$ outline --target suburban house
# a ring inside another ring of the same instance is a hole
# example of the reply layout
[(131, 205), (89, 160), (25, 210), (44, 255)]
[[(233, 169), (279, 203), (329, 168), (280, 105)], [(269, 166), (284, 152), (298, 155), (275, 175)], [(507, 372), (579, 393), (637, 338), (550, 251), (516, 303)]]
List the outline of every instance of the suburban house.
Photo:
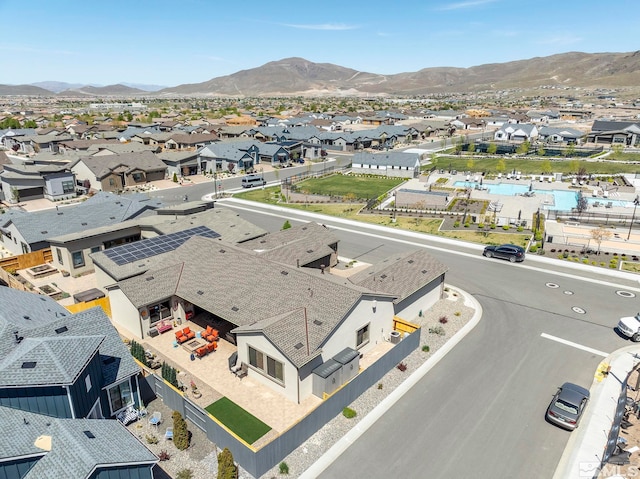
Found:
[(83, 182), (88, 181), (91, 189), (98, 191), (118, 192), (127, 187), (143, 184), (152, 181), (164, 179), (167, 173), (167, 167), (152, 151), (139, 152), (111, 155), (84, 157), (76, 161), (71, 165), (71, 169), (75, 174), (78, 181)]
[(178, 151), (171, 150), (158, 153), (157, 156), (167, 167), (167, 172), (168, 178), (172, 179), (175, 175), (179, 177), (194, 175), (200, 173), (197, 151), (186, 150)]
[[(251, 377), (297, 404), (312, 394), (324, 394), (322, 371), (335, 356), (348, 352), (354, 360), (388, 338), (392, 331), (394, 318), (414, 319), (442, 296), (446, 267), (422, 250), (394, 257), (349, 279), (331, 274), (328, 268), (317, 267), (317, 261), (307, 261), (302, 256), (299, 267), (296, 254), (287, 254), (287, 248), (268, 248), (270, 240), (265, 238), (266, 250), (259, 250), (261, 240), (253, 241), (248, 250), (221, 241), (217, 238), (197, 235), (191, 237), (174, 250), (165, 254), (145, 273), (107, 286), (114, 321), (137, 336), (146, 337), (162, 318), (180, 322), (195, 317), (210, 317), (219, 325), (221, 337), (237, 346), (238, 361), (245, 364)], [(318, 247), (316, 257), (328, 262), (333, 253)], [(302, 263), (310, 264), (310, 268), (302, 267)], [(291, 249), (300, 251), (301, 245)]]
[[(28, 212), (12, 209), (0, 216), (0, 244), (14, 255), (18, 255), (50, 247), (49, 238), (75, 233), (98, 227), (109, 227), (127, 220), (148, 214), (155, 208), (162, 206), (162, 202), (139, 195), (130, 195), (123, 197), (107, 193), (100, 193), (79, 204), (66, 207)], [(72, 262), (70, 271), (85, 266), (85, 255), (83, 250), (71, 252)]]
[(581, 143), (581, 141), (584, 136), (584, 132), (570, 128), (562, 128), (545, 126), (541, 126), (539, 130), (539, 135), (538, 139), (548, 144), (566, 144), (564, 145), (572, 144), (576, 145)]
[(201, 171), (216, 173), (223, 172), (229, 172), (234, 173), (242, 170), (246, 171), (252, 169), (257, 162), (257, 147), (249, 152), (238, 148), (232, 141), (228, 143), (215, 143), (205, 146), (198, 151), (198, 160)]
[(537, 139), (539, 134), (538, 129), (535, 125), (524, 123), (504, 123), (494, 134), (494, 139), (497, 141), (509, 141), (518, 142), (531, 141)]
[(592, 126), (591, 132), (587, 135), (587, 141), (594, 143), (617, 144), (630, 146), (634, 146), (640, 143), (640, 121), (621, 121), (595, 120)]
[(391, 177), (414, 178), (418, 177), (420, 173), (420, 156), (416, 153), (396, 152), (374, 153), (361, 152), (354, 154), (352, 161), (352, 172), (355, 174), (370, 174)]
[[(102, 478), (153, 478), (152, 469), (158, 459), (118, 421), (108, 420), (127, 408), (141, 406), (138, 379), (140, 369), (102, 309), (98, 307), (72, 314), (49, 297), (7, 288), (0, 288), (0, 359), (0, 429), (7, 439), (0, 442), (0, 477), (26, 479), (63, 477)], [(118, 451), (114, 454), (113, 444), (118, 444)]]
[(0, 174), (0, 200), (4, 200), (14, 204), (22, 201), (43, 198), (53, 201), (69, 199), (76, 196), (75, 185), (75, 176), (67, 164), (36, 164), (32, 162), (20, 164), (5, 163)]
[[(118, 261), (118, 265), (108, 257), (124, 249), (129, 255), (131, 251), (140, 249), (155, 253), (169, 250), (167, 244), (171, 244), (176, 247), (191, 236), (198, 234), (207, 234), (217, 237), (221, 236), (230, 243), (240, 243), (264, 236), (266, 231), (242, 219), (235, 213), (230, 210), (221, 208), (213, 209), (213, 202), (189, 202), (167, 209), (157, 208), (154, 215), (148, 215), (113, 224), (86, 229), (48, 238), (52, 253), (54, 266), (69, 272), (74, 276), (95, 271), (94, 262), (96, 257), (102, 266), (98, 268), (97, 281), (102, 290), (106, 291), (105, 286), (130, 276), (144, 273), (150, 267), (147, 263), (153, 260), (153, 255), (143, 257), (136, 251), (136, 258), (126, 262)], [(156, 249), (158, 243), (163, 243), (162, 248)]]
[[(106, 477), (153, 479), (153, 466), (159, 461), (142, 443), (117, 421), (94, 419), (60, 419), (41, 414), (36, 414), (0, 406), (0, 431), (7, 437), (11, 437), (11, 441), (5, 440), (0, 445), (0, 477), (13, 479), (78, 478), (94, 479)], [(113, 452), (115, 443), (118, 447), (117, 455)]]
[(190, 134), (186, 133), (174, 133), (171, 136), (165, 143), (165, 149), (170, 150), (194, 150), (215, 142), (219, 140), (218, 136), (214, 133), (206, 134), (200, 134), (194, 133)]

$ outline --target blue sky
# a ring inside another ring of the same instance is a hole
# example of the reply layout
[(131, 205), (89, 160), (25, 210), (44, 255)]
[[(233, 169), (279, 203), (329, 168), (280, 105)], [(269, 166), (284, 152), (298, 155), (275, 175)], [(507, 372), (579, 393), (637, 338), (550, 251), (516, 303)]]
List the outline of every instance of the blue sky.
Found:
[(22, 84), (46, 81), (107, 85), (122, 82), (171, 86), (187, 83), (197, 83), (288, 57), (302, 57), (312, 62), (329, 63), (373, 73), (390, 74), (441, 66), (466, 67), (488, 63), (499, 63), (572, 51), (593, 52), (628, 52), (640, 49), (640, 17), (637, 13), (638, 0), (618, 0), (610, 3), (614, 10), (607, 14), (606, 3), (593, 0), (540, 0), (529, 2), (510, 0), (426, 0), (366, 1), (196, 0), (91, 0), (85, 1), (51, 0), (0, 1), (0, 84)]

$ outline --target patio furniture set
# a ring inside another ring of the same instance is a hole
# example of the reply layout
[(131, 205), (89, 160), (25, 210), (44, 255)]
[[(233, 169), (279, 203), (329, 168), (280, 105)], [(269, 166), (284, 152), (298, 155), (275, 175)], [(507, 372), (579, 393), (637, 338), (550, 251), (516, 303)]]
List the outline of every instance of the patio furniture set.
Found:
[[(219, 331), (208, 325), (204, 331), (196, 333), (191, 330), (189, 326), (175, 332), (176, 340), (175, 345), (182, 344), (191, 354), (201, 358), (214, 351), (217, 349), (217, 342), (219, 339)], [(191, 360), (196, 359), (193, 355)]]

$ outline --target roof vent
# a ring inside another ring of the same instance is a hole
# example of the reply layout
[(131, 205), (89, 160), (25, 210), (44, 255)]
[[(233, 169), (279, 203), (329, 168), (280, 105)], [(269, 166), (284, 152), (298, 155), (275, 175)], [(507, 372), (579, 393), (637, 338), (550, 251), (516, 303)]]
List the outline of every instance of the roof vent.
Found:
[(24, 315), (23, 318), (23, 319), (27, 320), (31, 320), (31, 319), (28, 315)]
[(414, 262), (414, 260), (410, 259), (409, 261), (408, 259), (408, 264), (413, 264)]
[(87, 430), (83, 431), (83, 432), (86, 437), (90, 439), (95, 439), (95, 436), (91, 431)]
[(63, 215), (63, 212), (58, 212), (57, 215)]
[(85, 222), (82, 222), (81, 224), (82, 226), (86, 226), (89, 224)]
[(314, 324), (318, 326), (322, 325), (323, 323), (323, 322), (317, 319), (313, 321)]
[(110, 217), (111, 220), (115, 220), (115, 217), (113, 216)]
[(226, 253), (226, 250), (222, 249), (220, 249), (219, 252), (222, 253)]
[(289, 274), (288, 271), (283, 270), (282, 272), (281, 270), (281, 274), (285, 276)]
[(67, 326), (62, 326), (62, 327), (55, 329), (56, 334), (61, 334), (68, 331), (68, 330)]
[(303, 343), (300, 342), (298, 343), (293, 347), (297, 350), (301, 349), (303, 347)]
[(429, 271), (425, 269), (424, 269), (420, 272), (423, 274), (425, 274)]
[(146, 281), (150, 281), (154, 279), (154, 276), (150, 276), (146, 278), (145, 277)]
[(382, 274), (380, 277), (382, 280), (383, 278), (383, 280), (387, 278), (387, 275), (386, 274)]
[(266, 243), (266, 240), (261, 240), (260, 243), (262, 244)]
[(35, 368), (37, 363), (34, 361), (26, 361), (28, 362), (23, 362), (21, 366), (22, 369), (33, 369)]
[(48, 234), (48, 231), (46, 230), (42, 231), (41, 230), (41, 234)]
[(239, 311), (239, 308), (236, 306), (234, 306), (230, 309), (235, 312)]
[(310, 249), (306, 251), (308, 252), (306, 253), (313, 253), (314, 250)]
[(20, 344), (21, 342), (24, 338), (23, 336), (19, 336), (19, 332), (18, 331), (14, 331), (14, 339), (16, 344)]
[(205, 293), (201, 290), (198, 290), (197, 293), (198, 295), (202, 295)]

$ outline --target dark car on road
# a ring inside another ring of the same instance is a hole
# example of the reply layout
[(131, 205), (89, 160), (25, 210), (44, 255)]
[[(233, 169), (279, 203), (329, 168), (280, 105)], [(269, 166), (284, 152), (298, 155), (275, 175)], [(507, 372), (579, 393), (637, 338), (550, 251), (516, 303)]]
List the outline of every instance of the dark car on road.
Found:
[(558, 389), (551, 402), (547, 410), (546, 415), (547, 420), (558, 426), (569, 430), (573, 430), (577, 428), (582, 414), (588, 402), (590, 395), (589, 391), (582, 387), (572, 383), (566, 382)]
[(501, 259), (506, 259), (513, 263), (516, 262), (520, 262), (524, 261), (525, 257), (525, 252), (524, 248), (516, 245), (510, 244), (506, 244), (498, 246), (491, 245), (484, 248), (483, 255), (489, 258), (495, 257)]

